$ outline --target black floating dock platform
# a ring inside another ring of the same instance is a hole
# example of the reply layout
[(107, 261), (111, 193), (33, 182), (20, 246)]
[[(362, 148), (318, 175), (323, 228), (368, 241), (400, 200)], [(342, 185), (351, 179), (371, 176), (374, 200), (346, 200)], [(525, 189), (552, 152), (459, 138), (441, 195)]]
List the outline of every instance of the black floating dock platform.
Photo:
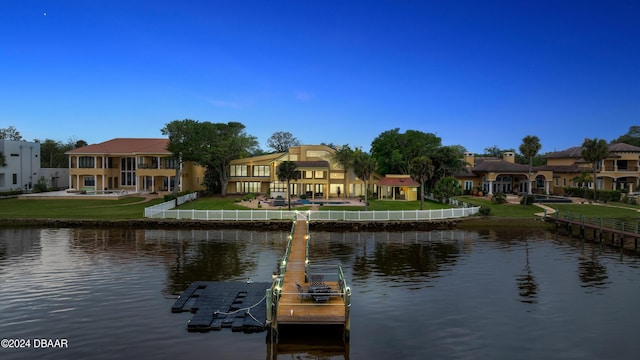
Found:
[(172, 307), (172, 312), (176, 313), (189, 311), (194, 314), (187, 324), (187, 331), (206, 332), (212, 330), (219, 330), (230, 327), (233, 332), (258, 332), (266, 330), (266, 290), (271, 287), (272, 283), (224, 282), (210, 282), (200, 281), (193, 283), (181, 294)]

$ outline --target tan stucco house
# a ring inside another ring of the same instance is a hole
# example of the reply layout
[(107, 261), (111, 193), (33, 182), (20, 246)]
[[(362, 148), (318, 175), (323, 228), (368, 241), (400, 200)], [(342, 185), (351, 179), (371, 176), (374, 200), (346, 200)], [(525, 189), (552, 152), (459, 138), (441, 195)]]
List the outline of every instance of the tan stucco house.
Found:
[[(640, 147), (622, 143), (609, 144), (609, 156), (604, 160), (599, 162), (596, 166), (597, 175), (596, 180), (598, 189), (613, 190), (618, 190), (624, 193), (630, 193), (638, 190), (640, 179)], [(553, 172), (555, 193), (562, 193), (562, 188), (568, 186), (576, 186), (573, 179), (585, 170), (591, 175), (593, 174), (593, 164), (584, 160), (581, 155), (582, 148), (578, 146), (547, 154), (547, 165), (542, 168)], [(589, 188), (593, 188), (593, 183), (589, 183)]]
[[(336, 150), (324, 145), (303, 145), (292, 147), (286, 152), (265, 155), (232, 160), (230, 164), (230, 175), (226, 193), (269, 193), (271, 197), (281, 196), (286, 198), (286, 182), (279, 181), (276, 172), (277, 166), (284, 161), (294, 161), (300, 174), (300, 179), (291, 181), (291, 194), (295, 196), (304, 195), (308, 198), (328, 199), (334, 197), (360, 196), (365, 193), (363, 180), (356, 177), (352, 169), (346, 172), (341, 166), (330, 159)], [(381, 177), (374, 174), (368, 182), (371, 191), (377, 192), (376, 182)]]
[(177, 162), (173, 154), (166, 149), (169, 140), (160, 138), (117, 138), (108, 141), (71, 150), (65, 153), (69, 158), (69, 183), (71, 189), (82, 190), (87, 190), (99, 193), (103, 191), (120, 190), (126, 190), (134, 192), (148, 192), (167, 193), (172, 192), (174, 187), (178, 185), (179, 191), (192, 191), (203, 190), (204, 168), (188, 162), (183, 165), (180, 182), (175, 179)]
[(551, 192), (552, 172), (534, 167), (529, 175), (529, 166), (515, 163), (515, 153), (511, 152), (505, 152), (502, 158), (492, 157), (482, 157), (476, 156), (472, 153), (465, 153), (464, 160), (467, 165), (463, 171), (459, 172), (454, 175), (461, 183), (463, 190), (470, 191), (478, 189), (485, 194), (504, 193), (543, 193), (547, 194)]
[[(548, 153), (546, 157), (547, 165), (533, 167), (529, 178), (529, 165), (515, 163), (515, 154), (511, 152), (505, 152), (502, 158), (490, 157), (478, 157), (471, 153), (465, 153), (464, 160), (467, 164), (466, 169), (454, 175), (461, 183), (464, 190), (471, 191), (477, 188), (485, 194), (504, 193), (519, 193), (564, 194), (564, 187), (574, 187), (578, 185), (574, 179), (584, 171), (593, 174), (592, 163), (584, 161), (581, 156), (582, 147), (578, 146), (564, 150)], [(637, 190), (640, 183), (640, 147), (619, 143), (609, 145), (610, 154), (607, 158), (597, 164), (597, 174), (598, 189), (613, 190), (619, 190), (624, 193), (629, 193)], [(593, 184), (589, 183), (589, 188), (593, 188)]]

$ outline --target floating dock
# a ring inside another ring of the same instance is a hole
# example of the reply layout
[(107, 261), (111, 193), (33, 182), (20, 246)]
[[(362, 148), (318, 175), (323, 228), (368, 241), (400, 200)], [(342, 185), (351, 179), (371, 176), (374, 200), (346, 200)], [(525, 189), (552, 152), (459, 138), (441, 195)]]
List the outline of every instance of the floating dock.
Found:
[(303, 213), (296, 213), (301, 218), (293, 221), (285, 253), (278, 265), (278, 271), (272, 283), (228, 282), (195, 282), (186, 289), (173, 305), (172, 312), (176, 313), (189, 311), (194, 314), (187, 326), (187, 330), (202, 332), (230, 328), (234, 331), (253, 332), (269, 330), (277, 343), (279, 326), (302, 325), (308, 326), (325, 325), (340, 326), (343, 330), (343, 342), (348, 342), (350, 326), (351, 291), (344, 276), (341, 265), (313, 266), (309, 259), (309, 240), (308, 221)]
[(209, 282), (199, 281), (191, 284), (176, 301), (172, 307), (172, 312), (177, 313), (190, 311), (193, 315), (187, 324), (187, 331), (206, 332), (212, 330), (219, 330), (230, 327), (233, 332), (259, 332), (267, 329), (266, 315), (267, 311), (266, 295), (272, 285), (271, 283), (223, 282)]

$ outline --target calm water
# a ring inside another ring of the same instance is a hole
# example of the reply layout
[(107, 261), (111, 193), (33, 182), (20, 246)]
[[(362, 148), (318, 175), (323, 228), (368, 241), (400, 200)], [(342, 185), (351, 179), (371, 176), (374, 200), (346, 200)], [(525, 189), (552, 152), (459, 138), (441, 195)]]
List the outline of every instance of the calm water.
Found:
[(191, 333), (185, 330), (190, 314), (171, 314), (170, 309), (178, 294), (194, 280), (236, 281), (248, 278), (268, 282), (286, 243), (286, 232), (214, 231), (155, 231), (56, 229), (22, 230), (0, 230), (0, 338), (21, 339), (66, 339), (68, 349), (0, 349), (0, 359), (54, 359), (185, 358), (192, 356), (220, 359), (322, 358), (345, 359), (637, 359), (640, 348), (638, 344), (640, 311), (640, 260), (635, 256), (604, 247), (576, 242), (544, 231), (357, 233), (313, 233), (311, 251), (313, 263), (342, 263), (353, 290), (351, 342), (346, 347), (333, 343), (329, 334), (319, 334), (303, 329), (276, 348), (269, 345), (266, 332), (254, 334), (234, 333), (227, 328), (219, 332)]

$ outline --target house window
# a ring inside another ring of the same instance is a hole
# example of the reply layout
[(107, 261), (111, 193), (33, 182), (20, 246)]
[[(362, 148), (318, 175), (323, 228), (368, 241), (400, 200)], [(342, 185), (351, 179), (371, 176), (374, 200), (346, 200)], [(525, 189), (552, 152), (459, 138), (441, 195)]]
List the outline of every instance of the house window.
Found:
[(566, 188), (567, 184), (567, 179), (565, 178), (563, 178), (563, 186), (565, 186)]
[(174, 157), (169, 157), (164, 159), (166, 169), (176, 169), (177, 167), (177, 159)]
[(469, 180), (465, 180), (464, 185), (464, 190), (472, 190), (473, 188), (473, 181)]
[(270, 191), (273, 192), (286, 192), (287, 184), (286, 182), (276, 181), (270, 183)]
[(557, 177), (555, 178), (554, 179), (554, 186), (558, 186), (559, 180)]
[(231, 165), (230, 168), (230, 176), (234, 177), (247, 176), (248, 172), (248, 166), (244, 165)]
[(78, 160), (78, 167), (81, 168), (94, 168), (94, 157), (86, 156), (80, 156)]
[(317, 179), (324, 179), (324, 171), (315, 171), (314, 173), (314, 177)]
[(84, 176), (83, 179), (83, 186), (88, 187), (94, 187), (95, 185), (95, 178), (92, 176)]
[(617, 162), (618, 170), (628, 170), (628, 165), (627, 160), (618, 160)]
[(163, 189), (168, 190), (170, 187), (171, 189), (175, 188), (175, 176), (171, 176), (170, 178), (163, 178)]
[(270, 166), (266, 165), (257, 165), (252, 167), (252, 176), (257, 177), (269, 177), (270, 175)]
[(131, 157), (126, 157), (121, 159), (121, 186), (136, 186), (136, 175), (135, 171), (136, 169), (136, 165), (135, 158)]
[(260, 182), (237, 182), (236, 185), (236, 192), (239, 193), (255, 193), (260, 192)]
[(12, 181), (13, 185), (17, 185), (18, 181), (17, 182), (18, 178), (17, 173), (13, 173), (15, 174), (12, 174)]

